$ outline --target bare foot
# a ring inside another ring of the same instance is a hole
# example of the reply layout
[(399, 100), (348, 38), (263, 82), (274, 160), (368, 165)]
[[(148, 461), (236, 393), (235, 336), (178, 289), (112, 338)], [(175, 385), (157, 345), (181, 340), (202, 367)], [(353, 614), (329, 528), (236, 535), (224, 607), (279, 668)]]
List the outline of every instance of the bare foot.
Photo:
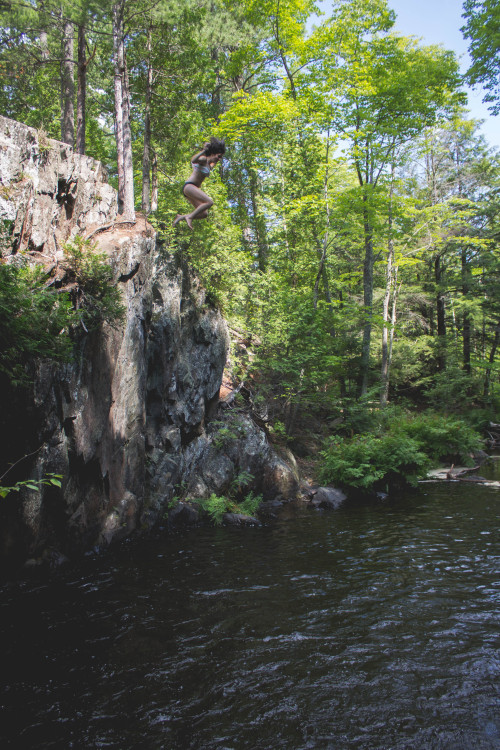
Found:
[(176, 226), (181, 220), (185, 218), (183, 215), (177, 214), (173, 222), (172, 226)]
[(183, 217), (185, 220), (190, 230), (193, 230), (193, 227), (192, 222), (188, 215), (187, 215)]

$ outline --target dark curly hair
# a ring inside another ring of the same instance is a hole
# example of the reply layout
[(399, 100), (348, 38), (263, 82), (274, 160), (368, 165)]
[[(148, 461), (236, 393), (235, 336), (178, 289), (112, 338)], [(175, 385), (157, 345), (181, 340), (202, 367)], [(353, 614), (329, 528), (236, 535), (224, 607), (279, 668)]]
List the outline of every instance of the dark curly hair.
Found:
[(217, 154), (224, 154), (226, 150), (226, 146), (224, 140), (221, 140), (214, 137), (211, 137), (209, 144), (204, 150), (205, 155), (209, 156)]

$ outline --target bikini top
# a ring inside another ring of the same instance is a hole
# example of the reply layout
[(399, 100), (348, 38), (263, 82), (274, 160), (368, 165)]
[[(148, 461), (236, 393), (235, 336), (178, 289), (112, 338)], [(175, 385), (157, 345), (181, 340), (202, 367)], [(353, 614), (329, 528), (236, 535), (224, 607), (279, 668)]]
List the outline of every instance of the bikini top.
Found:
[(209, 175), (211, 170), (208, 166), (200, 165), (199, 165), (195, 163), (192, 165), (195, 170), (199, 171), (203, 174), (205, 175)]

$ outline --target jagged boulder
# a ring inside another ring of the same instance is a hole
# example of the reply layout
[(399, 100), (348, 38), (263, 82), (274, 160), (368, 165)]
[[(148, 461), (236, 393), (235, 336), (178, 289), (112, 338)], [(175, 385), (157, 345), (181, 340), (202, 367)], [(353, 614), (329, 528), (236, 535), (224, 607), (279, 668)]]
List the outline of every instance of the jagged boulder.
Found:
[(344, 504), (347, 498), (346, 494), (341, 490), (337, 488), (329, 486), (318, 486), (310, 489), (311, 503), (311, 507), (327, 510), (336, 510)]

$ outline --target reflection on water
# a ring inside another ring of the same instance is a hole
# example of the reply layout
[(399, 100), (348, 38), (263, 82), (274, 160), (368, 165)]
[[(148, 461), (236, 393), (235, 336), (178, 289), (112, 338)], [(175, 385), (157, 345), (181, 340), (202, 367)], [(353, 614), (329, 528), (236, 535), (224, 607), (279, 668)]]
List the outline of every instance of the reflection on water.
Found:
[(2, 587), (0, 628), (3, 650), (0, 698), (0, 736), (2, 747), (51, 748), (265, 749), (350, 748), (373, 750), (493, 750), (500, 747), (500, 668), (499, 491), (468, 485), (427, 484), (420, 493), (379, 506), (350, 506), (329, 515), (290, 506), (282, 517), (262, 529), (201, 529), (121, 547), (110, 556), (87, 560), (76, 569), (59, 572), (50, 582), (35, 578)]

